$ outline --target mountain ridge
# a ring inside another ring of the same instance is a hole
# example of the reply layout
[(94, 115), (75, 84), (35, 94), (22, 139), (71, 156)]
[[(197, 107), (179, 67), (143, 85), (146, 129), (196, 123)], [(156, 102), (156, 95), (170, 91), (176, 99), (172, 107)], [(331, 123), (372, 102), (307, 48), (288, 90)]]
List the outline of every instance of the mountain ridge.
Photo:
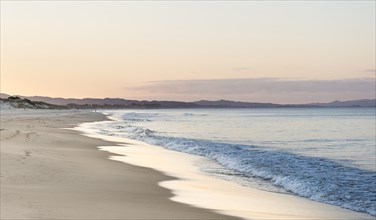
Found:
[[(134, 100), (119, 98), (85, 98), (81, 99), (75, 98), (55, 98), (44, 96), (19, 96), (19, 97), (28, 99), (32, 101), (49, 103), (53, 105), (68, 106), (74, 107), (77, 106), (96, 106), (100, 107), (125, 108), (267, 108), (290, 107), (376, 107), (376, 99), (365, 99), (342, 101), (338, 101), (338, 100), (326, 103), (289, 104), (280, 104), (256, 102), (248, 102), (225, 100), (215, 100), (217, 101), (203, 100), (190, 102), (176, 101), (159, 101), (155, 100), (151, 101), (143, 100)], [(0, 97), (4, 99), (12, 96), (1, 92)]]

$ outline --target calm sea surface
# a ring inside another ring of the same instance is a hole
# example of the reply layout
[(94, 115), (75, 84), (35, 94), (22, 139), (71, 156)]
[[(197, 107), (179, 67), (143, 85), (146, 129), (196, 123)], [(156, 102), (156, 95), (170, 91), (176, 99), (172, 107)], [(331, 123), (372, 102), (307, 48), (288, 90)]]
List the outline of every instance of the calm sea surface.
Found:
[(107, 135), (115, 135), (143, 141), (169, 149), (206, 157), (217, 163), (198, 164), (201, 170), (215, 176), (239, 183), (243, 185), (280, 193), (288, 193), (362, 212), (376, 216), (376, 160), (375, 143), (376, 123), (375, 108), (277, 108), (275, 109), (189, 109), (167, 110), (131, 110), (103, 111), (110, 114), (119, 120), (99, 125), (96, 129), (99, 133)]

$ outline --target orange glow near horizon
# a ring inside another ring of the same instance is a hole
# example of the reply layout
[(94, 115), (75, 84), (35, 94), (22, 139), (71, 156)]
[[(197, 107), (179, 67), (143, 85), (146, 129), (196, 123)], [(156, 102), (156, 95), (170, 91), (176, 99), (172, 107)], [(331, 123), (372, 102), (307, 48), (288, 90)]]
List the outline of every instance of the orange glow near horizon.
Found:
[[(81, 98), (86, 97), (119, 97), (133, 99), (166, 99), (195, 100), (203, 98), (213, 99), (218, 97), (213, 89), (213, 96), (186, 93), (180, 95), (161, 93), (152, 89), (140, 89), (159, 81), (209, 80), (222, 79), (249, 79), (270, 78), (302, 80), (334, 80), (368, 78), (375, 77), (375, 2), (370, 1), (358, 2), (257, 2), (134, 2), (122, 1), (102, 2), (98, 1), (60, 2), (37, 1), (29, 2), (16, 2), (6, 1), (1, 3), (1, 92), (10, 94)], [(268, 101), (278, 102), (271, 92), (258, 97), (235, 94), (226, 98), (236, 100), (262, 99)], [(367, 96), (367, 92), (354, 95), (346, 94), (351, 98)], [(316, 101), (322, 100), (326, 94), (320, 94)], [(288, 96), (280, 99), (290, 102)], [(347, 99), (343, 94), (339, 99)], [(370, 92), (367, 98), (375, 95)]]

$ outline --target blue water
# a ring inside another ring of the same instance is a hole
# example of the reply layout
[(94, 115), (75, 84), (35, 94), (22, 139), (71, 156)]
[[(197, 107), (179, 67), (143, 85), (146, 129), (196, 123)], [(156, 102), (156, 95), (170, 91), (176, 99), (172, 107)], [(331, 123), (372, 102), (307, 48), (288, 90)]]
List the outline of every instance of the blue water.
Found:
[(248, 186), (280, 193), (288, 193), (362, 212), (376, 216), (376, 160), (375, 143), (376, 123), (375, 108), (313, 108), (285, 109), (189, 109), (167, 110), (131, 110), (105, 111), (120, 120), (98, 126), (98, 132), (107, 135), (116, 135), (143, 141), (152, 144), (162, 146), (169, 149), (207, 157), (222, 165), (223, 169), (209, 164), (200, 164), (201, 169), (209, 174)]

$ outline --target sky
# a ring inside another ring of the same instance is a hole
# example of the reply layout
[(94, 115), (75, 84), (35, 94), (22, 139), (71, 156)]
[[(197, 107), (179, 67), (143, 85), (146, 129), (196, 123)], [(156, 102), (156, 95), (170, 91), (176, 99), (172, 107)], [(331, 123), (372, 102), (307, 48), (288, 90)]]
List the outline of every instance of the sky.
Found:
[(301, 103), (370, 98), (375, 98), (375, 79), (376, 59), (375, 1), (174, 1), (1, 1), (1, 92), (14, 95), (82, 98), (87, 97), (97, 98), (114, 97), (133, 99), (190, 101), (203, 99), (214, 100), (222, 99), (282, 103)]

